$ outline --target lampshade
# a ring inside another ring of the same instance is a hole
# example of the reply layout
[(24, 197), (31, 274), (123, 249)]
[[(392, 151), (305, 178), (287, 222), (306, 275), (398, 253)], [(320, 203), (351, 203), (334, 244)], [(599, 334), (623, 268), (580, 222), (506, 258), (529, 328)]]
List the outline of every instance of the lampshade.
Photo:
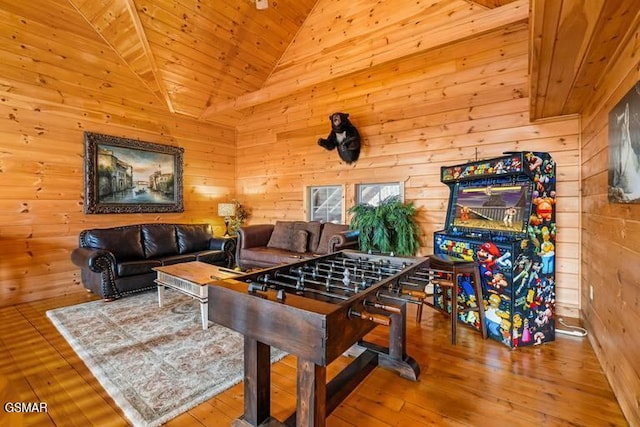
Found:
[(218, 215), (224, 217), (230, 217), (235, 215), (235, 204), (231, 203), (219, 203), (218, 206)]

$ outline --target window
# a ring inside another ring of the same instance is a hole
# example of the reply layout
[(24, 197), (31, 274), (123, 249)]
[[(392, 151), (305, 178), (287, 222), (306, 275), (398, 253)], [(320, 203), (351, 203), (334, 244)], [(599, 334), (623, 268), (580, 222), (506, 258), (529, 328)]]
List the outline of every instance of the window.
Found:
[(356, 185), (356, 192), (357, 196), (356, 203), (364, 203), (376, 206), (380, 204), (380, 202), (391, 196), (396, 196), (403, 200), (403, 189), (401, 183), (394, 182), (392, 183), (360, 184)]
[(342, 186), (313, 186), (308, 188), (309, 192), (309, 220), (314, 221), (330, 222), (335, 223), (343, 223), (342, 215), (343, 211), (343, 191)]

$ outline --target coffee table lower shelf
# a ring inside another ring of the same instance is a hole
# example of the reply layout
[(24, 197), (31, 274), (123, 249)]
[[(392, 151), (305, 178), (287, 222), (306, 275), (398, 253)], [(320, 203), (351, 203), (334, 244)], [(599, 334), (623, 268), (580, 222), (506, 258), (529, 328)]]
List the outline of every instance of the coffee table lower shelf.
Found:
[(164, 299), (164, 292), (165, 288), (169, 288), (174, 289), (199, 301), (201, 314), (202, 328), (204, 330), (208, 329), (208, 289), (207, 284), (215, 280), (239, 276), (241, 273), (221, 267), (197, 261), (177, 264), (154, 268), (157, 273), (157, 278), (155, 282), (158, 286), (158, 301), (159, 307), (163, 307)]

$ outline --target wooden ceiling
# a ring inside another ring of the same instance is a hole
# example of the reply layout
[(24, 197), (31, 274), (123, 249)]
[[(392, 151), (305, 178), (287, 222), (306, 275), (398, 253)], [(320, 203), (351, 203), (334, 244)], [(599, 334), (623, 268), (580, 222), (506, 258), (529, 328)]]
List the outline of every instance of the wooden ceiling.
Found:
[(636, 0), (531, 0), (530, 34), (530, 65), (531, 101), (530, 116), (532, 120), (583, 112), (586, 107), (585, 103), (592, 99), (605, 75), (614, 71), (612, 67), (618, 57), (629, 44), (638, 43), (638, 35), (629, 30), (637, 28), (640, 17), (640, 3)]
[[(341, 1), (307, 0), (270, 0), (268, 9), (258, 10), (253, 0), (68, 0), (73, 7), (155, 96), (172, 112), (206, 120), (214, 120), (224, 117), (227, 122), (241, 119), (240, 110), (368, 67), (373, 63), (371, 45), (357, 45), (364, 35), (389, 40), (385, 35), (393, 31), (395, 44), (392, 49), (385, 48), (376, 61), (384, 62), (417, 52), (414, 45), (437, 47), (500, 25), (499, 14), (491, 10), (516, 2), (520, 4), (507, 12), (509, 24), (515, 13), (522, 17), (528, 7), (526, 0), (423, 0), (406, 3), (392, 20), (377, 12), (379, 1), (351, 1), (347, 9)], [(452, 16), (440, 29), (425, 31), (425, 40), (418, 40), (415, 36), (402, 38), (403, 28), (409, 23), (434, 21), (440, 16)], [(335, 65), (336, 59), (348, 56), (352, 59), (339, 69)], [(438, 35), (445, 31), (453, 32), (450, 36)], [(470, 28), (466, 33), (461, 27)]]
[(91, 26), (156, 96), (165, 102), (169, 111), (199, 118), (208, 107), (233, 100), (239, 96), (259, 89), (267, 79), (315, 4), (316, 0), (294, 0), (272, 1), (267, 9), (259, 11), (251, 0), (180, 1), (172, 0), (68, 0)]
[[(585, 102), (597, 89), (601, 76), (610, 71), (615, 58), (635, 39), (628, 29), (637, 27), (640, 14), (640, 3), (636, 0), (426, 0), (402, 1), (401, 6), (390, 8), (386, 2), (370, 0), (269, 0), (267, 9), (257, 10), (254, 0), (51, 0), (51, 10), (32, 9), (24, 2), (3, 2), (2, 8), (6, 37), (3, 60), (11, 77), (1, 84), (17, 96), (32, 94), (34, 84), (41, 88), (38, 98), (55, 102), (62, 94), (84, 106), (87, 98), (100, 102), (90, 87), (105, 73), (119, 81), (134, 74), (140, 88), (146, 89), (140, 102), (157, 105), (173, 113), (235, 127), (252, 106), (278, 99), (323, 83), (346, 78), (360, 71), (447, 46), (498, 28), (530, 21), (531, 119), (538, 119), (583, 112)], [(71, 66), (65, 76), (57, 80), (43, 77), (53, 67)], [(52, 57), (51, 43), (63, 43), (77, 52)], [(97, 53), (117, 64), (117, 70), (91, 67), (98, 60)], [(29, 67), (29, 58), (40, 67)]]

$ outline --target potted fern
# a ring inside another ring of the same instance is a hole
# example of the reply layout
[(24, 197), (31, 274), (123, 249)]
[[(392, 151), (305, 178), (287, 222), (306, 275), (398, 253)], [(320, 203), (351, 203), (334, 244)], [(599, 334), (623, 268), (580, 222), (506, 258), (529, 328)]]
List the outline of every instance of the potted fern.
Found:
[(414, 217), (416, 210), (412, 202), (406, 204), (401, 202), (396, 195), (383, 200), (377, 207), (367, 204), (358, 204), (350, 208), (349, 212), (352, 216), (350, 223), (350, 228), (359, 230), (359, 247), (362, 252), (374, 252), (391, 253), (397, 255), (414, 255), (419, 248), (418, 227)]

